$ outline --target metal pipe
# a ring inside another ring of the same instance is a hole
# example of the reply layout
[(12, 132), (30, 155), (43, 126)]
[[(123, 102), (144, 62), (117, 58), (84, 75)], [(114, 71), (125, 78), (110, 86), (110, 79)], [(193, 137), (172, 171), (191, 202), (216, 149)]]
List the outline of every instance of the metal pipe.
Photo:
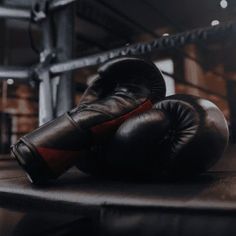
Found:
[[(55, 43), (58, 50), (57, 59), (58, 63), (64, 61), (71, 59), (74, 50), (75, 22), (75, 10), (72, 3), (62, 9), (57, 11), (54, 15), (57, 20), (57, 24), (55, 25), (55, 29), (57, 37)], [(53, 88), (56, 95), (56, 100), (54, 105), (55, 107), (55, 116), (58, 116), (62, 114), (71, 109), (74, 104), (73, 89), (72, 71), (68, 71), (65, 73), (60, 75), (59, 79)]]
[(30, 20), (31, 16), (30, 10), (26, 9), (20, 9), (4, 6), (0, 6), (0, 18), (12, 18), (26, 20)]
[(31, 76), (32, 71), (30, 69), (26, 68), (22, 68), (7, 66), (0, 66), (0, 80), (5, 80), (10, 78), (15, 79), (20, 81), (24, 81), (29, 79)]
[[(31, 18), (31, 12), (29, 9), (15, 8), (7, 6), (1, 5), (0, 8), (0, 18), (12, 18), (24, 20), (30, 20)], [(53, 10), (51, 11), (57, 10), (63, 7), (76, 1), (77, 0), (52, 0), (49, 5), (49, 10)]]
[[(42, 68), (42, 73), (39, 73), (40, 84), (39, 85), (39, 125), (41, 125), (53, 119), (54, 117), (53, 101), (52, 88), (51, 80), (49, 71), (45, 68)], [(51, 17), (50, 17), (41, 22), (41, 27), (43, 31), (43, 46), (44, 50), (41, 52), (40, 57), (40, 62), (44, 64), (48, 56), (52, 53), (53, 49), (52, 29), (51, 22)]]
[(49, 10), (58, 10), (56, 9), (61, 8), (67, 6), (69, 4), (71, 4), (77, 1), (75, 0), (52, 0), (49, 5)]

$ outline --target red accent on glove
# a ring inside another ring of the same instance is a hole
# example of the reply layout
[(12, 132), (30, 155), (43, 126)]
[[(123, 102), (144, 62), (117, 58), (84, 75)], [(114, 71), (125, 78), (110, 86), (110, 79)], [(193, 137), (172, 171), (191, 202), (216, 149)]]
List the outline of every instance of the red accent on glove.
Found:
[(50, 148), (42, 147), (38, 147), (37, 150), (40, 155), (45, 161), (53, 173), (59, 176), (62, 172), (63, 173), (72, 166), (76, 159), (77, 158), (82, 155), (83, 155), (83, 151), (81, 149), (80, 151), (74, 150), (63, 150)]
[(131, 117), (140, 113), (142, 113), (152, 108), (153, 105), (151, 101), (150, 100), (146, 100), (145, 102), (140, 105), (135, 109), (115, 119), (107, 121), (103, 123), (97, 125), (91, 128), (91, 130), (94, 136), (93, 137), (96, 142), (102, 141), (114, 133), (117, 129), (123, 122)]

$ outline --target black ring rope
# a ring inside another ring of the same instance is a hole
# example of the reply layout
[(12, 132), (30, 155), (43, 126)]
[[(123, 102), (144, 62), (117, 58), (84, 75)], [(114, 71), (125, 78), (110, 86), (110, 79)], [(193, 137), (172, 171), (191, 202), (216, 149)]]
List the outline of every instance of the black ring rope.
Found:
[[(196, 29), (189, 31), (184, 32), (169, 36), (162, 36), (164, 37), (154, 39), (153, 41), (141, 43), (136, 43), (128, 46), (115, 49), (106, 52), (100, 53), (90, 56), (80, 58), (57, 64), (51, 65), (50, 69), (51, 73), (60, 73), (85, 67), (91, 66), (95, 66), (103, 63), (109, 60), (117, 57), (126, 56), (139, 56), (150, 53), (156, 50), (164, 50), (179, 47), (192, 43), (196, 43), (213, 39), (217, 38), (221, 39), (225, 38), (235, 32), (236, 26), (236, 22), (230, 22), (216, 26)], [(225, 79), (231, 79), (231, 78), (224, 76)], [(219, 75), (223, 77), (223, 74), (217, 73)]]
[[(135, 20), (131, 18), (127, 15), (113, 7), (112, 5), (107, 2), (103, 0), (99, 0), (99, 3), (114, 13), (126, 20), (126, 21), (134, 26), (140, 30), (150, 35), (155, 38), (158, 38), (162, 36), (156, 32), (153, 31), (139, 23)], [(178, 47), (173, 47), (173, 49), (177, 50), (182, 56), (196, 62), (199, 65), (204, 68), (204, 63), (200, 60), (193, 56), (189, 54), (180, 48)], [(212, 71), (212, 69), (208, 71), (210, 71), (214, 74), (218, 76), (224, 77), (224, 75), (213, 69)], [(160, 16), (160, 11), (155, 7), (152, 6), (152, 8), (156, 10)], [(144, 1), (144, 3), (148, 4), (148, 2)], [(199, 44), (201, 44), (200, 40), (198, 43)], [(162, 19), (164, 15), (162, 14)], [(170, 21), (169, 19), (168, 21)]]

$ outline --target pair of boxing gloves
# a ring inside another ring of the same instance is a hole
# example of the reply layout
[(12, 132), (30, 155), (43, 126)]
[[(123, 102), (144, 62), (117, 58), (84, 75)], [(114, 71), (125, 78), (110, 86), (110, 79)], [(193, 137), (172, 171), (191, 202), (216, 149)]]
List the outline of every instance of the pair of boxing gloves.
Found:
[(211, 102), (204, 99), (188, 95), (175, 95), (165, 98), (165, 84), (162, 74), (154, 64), (138, 58), (119, 58), (106, 63), (99, 68), (97, 77), (84, 93), (78, 106), (65, 114), (45, 124), (34, 131), (22, 137), (12, 148), (12, 153), (33, 183), (42, 183), (62, 175), (66, 170), (75, 165), (81, 170), (96, 175), (111, 176), (123, 178), (154, 178), (165, 175), (182, 175), (199, 173), (206, 170), (220, 158), (228, 142), (228, 129), (226, 121), (221, 111)]

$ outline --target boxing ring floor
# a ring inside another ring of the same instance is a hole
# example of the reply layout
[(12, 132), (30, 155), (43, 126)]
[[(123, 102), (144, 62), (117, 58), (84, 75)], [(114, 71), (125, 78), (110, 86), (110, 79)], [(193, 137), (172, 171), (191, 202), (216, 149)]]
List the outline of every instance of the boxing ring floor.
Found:
[(80, 235), (132, 235), (190, 235), (212, 235), (236, 235), (236, 170), (236, 159), (229, 153), (209, 172), (196, 178), (183, 181), (127, 182), (111, 180), (96, 179), (79, 172), (74, 168), (69, 171), (56, 181), (46, 186), (32, 186), (14, 160), (0, 160), (0, 236), (17, 235)]

